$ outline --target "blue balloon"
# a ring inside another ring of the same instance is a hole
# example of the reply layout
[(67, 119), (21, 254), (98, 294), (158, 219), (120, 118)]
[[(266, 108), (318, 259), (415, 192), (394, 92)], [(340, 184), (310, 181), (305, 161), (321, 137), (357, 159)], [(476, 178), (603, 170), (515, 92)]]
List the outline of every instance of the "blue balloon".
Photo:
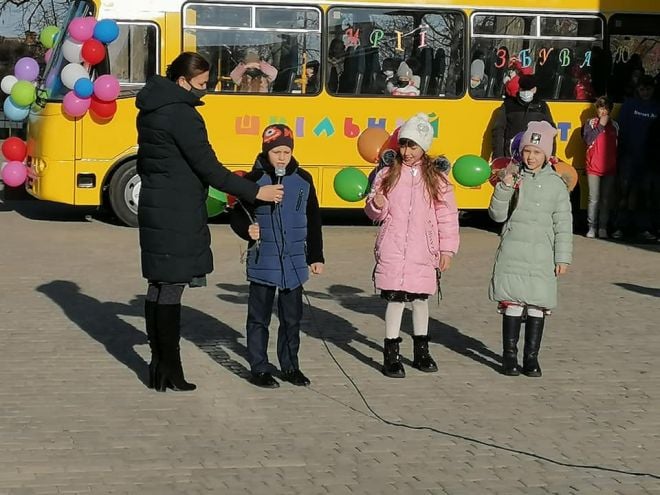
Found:
[(76, 95), (80, 98), (88, 98), (92, 96), (94, 89), (93, 84), (90, 79), (84, 78), (80, 78), (75, 82), (74, 87), (74, 91)]
[(117, 24), (114, 20), (110, 19), (104, 19), (96, 23), (94, 30), (93, 37), (99, 41), (103, 43), (110, 43), (117, 39), (119, 35), (119, 28)]
[(23, 121), (29, 116), (30, 110), (30, 106), (24, 107), (19, 106), (14, 103), (11, 97), (7, 97), (4, 102), (3, 107), (3, 111), (7, 119), (18, 122)]

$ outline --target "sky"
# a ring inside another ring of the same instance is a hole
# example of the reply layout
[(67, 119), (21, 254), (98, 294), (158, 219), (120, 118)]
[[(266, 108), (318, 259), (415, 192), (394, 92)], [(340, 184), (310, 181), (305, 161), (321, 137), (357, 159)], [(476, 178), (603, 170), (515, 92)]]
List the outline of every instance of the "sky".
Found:
[(0, 36), (13, 37), (22, 34), (22, 30), (20, 25), (21, 17), (19, 9), (13, 5), (9, 4), (2, 12), (0, 15)]

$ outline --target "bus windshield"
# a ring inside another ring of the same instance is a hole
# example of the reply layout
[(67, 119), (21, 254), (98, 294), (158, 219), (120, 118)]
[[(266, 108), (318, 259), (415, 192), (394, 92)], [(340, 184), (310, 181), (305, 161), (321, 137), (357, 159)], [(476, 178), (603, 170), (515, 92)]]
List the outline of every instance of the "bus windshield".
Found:
[[(60, 76), (63, 68), (69, 63), (64, 57), (62, 50), (63, 44), (66, 36), (59, 35), (53, 50), (53, 53), (49, 62), (46, 67), (40, 89), (42, 94), (50, 101), (61, 101), (68, 90), (62, 83)], [(72, 4), (66, 16), (65, 21), (59, 28), (61, 33), (66, 33), (69, 25), (74, 18), (88, 15), (94, 11), (94, 6), (90, 0), (75, 0)]]

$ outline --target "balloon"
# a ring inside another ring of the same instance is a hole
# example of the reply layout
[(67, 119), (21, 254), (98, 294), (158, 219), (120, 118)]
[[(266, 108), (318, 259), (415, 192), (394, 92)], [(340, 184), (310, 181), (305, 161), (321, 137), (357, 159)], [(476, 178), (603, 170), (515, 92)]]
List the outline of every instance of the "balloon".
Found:
[(207, 196), (206, 205), (208, 217), (214, 217), (224, 212), (227, 205), (227, 195), (224, 193), (212, 187), (209, 187), (208, 198)]
[(107, 44), (113, 42), (119, 35), (119, 28), (117, 24), (114, 20), (108, 19), (104, 19), (96, 23), (93, 36), (97, 40), (103, 43)]
[(8, 120), (19, 122), (25, 120), (29, 115), (30, 111), (30, 107), (23, 107), (16, 105), (13, 101), (11, 97), (5, 99), (3, 106), (3, 111)]
[(96, 22), (93, 17), (77, 17), (72, 20), (68, 28), (68, 32), (71, 38), (79, 42), (84, 42), (92, 38)]
[(510, 154), (513, 159), (518, 162), (522, 162), (522, 157), (520, 153), (520, 143), (524, 134), (524, 130), (515, 135), (511, 142), (510, 147)]
[(492, 161), (490, 165), (491, 169), (491, 175), (489, 179), (490, 184), (494, 187), (501, 179), (500, 171), (504, 170), (514, 159), (507, 157), (501, 157)]
[(62, 104), (64, 112), (70, 117), (75, 118), (84, 116), (87, 111), (90, 107), (91, 103), (91, 98), (82, 98), (78, 97), (74, 91), (70, 91), (64, 96)]
[(390, 136), (385, 129), (376, 127), (371, 127), (365, 129), (359, 136), (357, 142), (358, 152), (363, 159), (370, 163), (376, 163), (378, 160), (379, 154), (384, 144), (389, 140)]
[(64, 57), (68, 62), (73, 63), (80, 63), (83, 61), (81, 56), (82, 44), (71, 39), (66, 39), (62, 46), (62, 52)]
[[(236, 196), (231, 195), (227, 194), (227, 205), (229, 208), (233, 208), (237, 201), (237, 200)], [(243, 170), (238, 170), (233, 172), (237, 175), (243, 177), (248, 174), (247, 173), (247, 172)]]
[(349, 202), (357, 202), (364, 198), (368, 191), (368, 178), (362, 171), (354, 167), (348, 167), (343, 169), (335, 176), (333, 185), (336, 194), (342, 199)]
[(81, 65), (77, 63), (69, 63), (62, 69), (61, 76), (62, 83), (69, 89), (74, 89), (77, 81), (82, 78), (89, 79), (89, 75), (86, 69)]
[(27, 169), (25, 165), (21, 162), (17, 161), (11, 161), (6, 163), (2, 170), (1, 174), (3, 182), (7, 185), (11, 187), (17, 187), (23, 184), (27, 177)]
[(46, 63), (47, 64), (49, 63), (52, 57), (53, 52), (52, 48), (49, 48), (44, 54), (44, 60)]
[(24, 107), (28, 107), (35, 101), (36, 97), (36, 90), (33, 84), (26, 80), (19, 80), (13, 87), (11, 93), (11, 97), (13, 101), (17, 106)]
[(105, 59), (105, 48), (102, 43), (95, 39), (89, 39), (83, 43), (81, 54), (84, 61), (92, 65), (96, 65)]
[(94, 87), (92, 81), (86, 78), (80, 78), (75, 82), (74, 87), (75, 94), (80, 98), (89, 98), (92, 96)]
[(564, 162), (558, 162), (554, 167), (555, 171), (559, 174), (566, 184), (569, 191), (572, 191), (578, 183), (578, 175), (576, 170), (570, 165)]
[(45, 48), (50, 49), (54, 46), (56, 37), (60, 31), (58, 27), (51, 25), (45, 27), (41, 32), (39, 37), (40, 41)]
[(452, 169), (452, 173), (457, 183), (465, 187), (474, 187), (479, 186), (486, 182), (490, 177), (491, 171), (489, 164), (482, 157), (475, 155), (464, 155), (458, 159)]
[(27, 146), (25, 142), (21, 139), (16, 137), (8, 137), (3, 143), (1, 148), (2, 154), (8, 162), (15, 161), (23, 162), (27, 155)]
[(18, 79), (13, 75), (8, 75), (3, 78), (2, 79), (0, 83), (0, 88), (4, 93), (8, 95), (11, 94), (12, 89), (14, 85), (18, 82)]
[(117, 99), (120, 91), (120, 84), (116, 77), (111, 75), (102, 75), (95, 80), (94, 85), (94, 95), (99, 99), (103, 101), (113, 101)]
[(381, 157), (384, 152), (388, 150), (392, 150), (398, 152), (400, 148), (398, 143), (399, 139), (400, 127), (395, 129), (395, 130), (384, 145), (381, 150)]
[(107, 102), (100, 100), (95, 96), (91, 97), (90, 111), (93, 115), (102, 120), (107, 120), (112, 118), (116, 112), (117, 109), (117, 105), (116, 101)]
[(39, 75), (39, 66), (38, 62), (34, 59), (30, 57), (23, 57), (16, 62), (14, 69), (14, 74), (18, 80), (33, 82), (32, 81), (36, 80)]

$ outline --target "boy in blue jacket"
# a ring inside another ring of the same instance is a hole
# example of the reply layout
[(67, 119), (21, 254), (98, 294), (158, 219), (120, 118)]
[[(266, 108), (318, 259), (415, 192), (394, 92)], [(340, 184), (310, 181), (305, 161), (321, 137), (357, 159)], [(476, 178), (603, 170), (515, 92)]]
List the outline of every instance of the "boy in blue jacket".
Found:
[(302, 297), (303, 285), (308, 279), (310, 269), (313, 274), (322, 274), (324, 263), (320, 210), (312, 176), (300, 167), (292, 154), (294, 144), (292, 130), (285, 125), (275, 124), (267, 127), (262, 134), (262, 151), (257, 157), (252, 171), (244, 177), (260, 185), (281, 183), (284, 187), (284, 198), (275, 204), (257, 202), (253, 205), (235, 206), (231, 218), (232, 229), (241, 237), (250, 242), (247, 259), (247, 278), (250, 283), (249, 290), (247, 324), (246, 323), (248, 356), (252, 376), (251, 380), (257, 387), (276, 388), (280, 385), (272, 376), (267, 354), (270, 321), (276, 291), (279, 323), (277, 350), (282, 379), (298, 386), (307, 386), (311, 382), (300, 370), (298, 356), (303, 305)]

